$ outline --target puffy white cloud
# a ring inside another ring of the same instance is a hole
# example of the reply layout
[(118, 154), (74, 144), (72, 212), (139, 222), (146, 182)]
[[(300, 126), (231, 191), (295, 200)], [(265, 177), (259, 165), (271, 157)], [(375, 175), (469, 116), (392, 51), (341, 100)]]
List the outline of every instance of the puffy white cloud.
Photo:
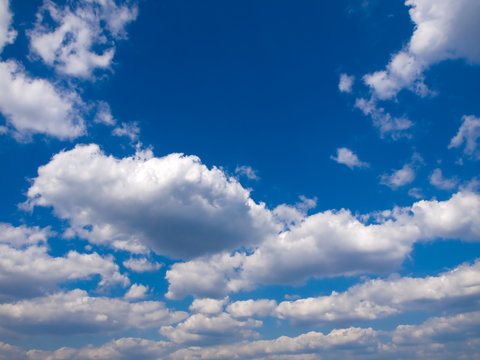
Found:
[(341, 74), (338, 87), (341, 92), (350, 93), (352, 92), (352, 88), (354, 83), (355, 78), (354, 76), (350, 76), (344, 73), (342, 74)]
[(337, 155), (335, 156), (330, 156), (332, 157), (330, 158), (338, 163), (343, 164), (347, 166), (351, 169), (355, 168), (356, 167), (362, 168), (363, 167), (368, 167), (369, 165), (368, 163), (360, 161), (357, 155), (347, 148), (342, 147), (344, 148), (338, 148), (337, 151)]
[(383, 99), (389, 99), (395, 97), (400, 90), (407, 88), (422, 96), (428, 95), (429, 91), (423, 82), (424, 78), (423, 72), (432, 65), (447, 59), (464, 59), (470, 63), (476, 64), (480, 63), (480, 47), (476, 34), (480, 33), (480, 23), (478, 19), (480, 15), (480, 5), (477, 0), (408, 0), (404, 3), (410, 7), (409, 11), (411, 19), (415, 24), (414, 32), (408, 44), (404, 49), (393, 55), (391, 60), (386, 69), (371, 74), (367, 74), (364, 78), (365, 83), (371, 87), (378, 98)]
[(415, 178), (415, 171), (411, 164), (405, 164), (402, 168), (394, 171), (389, 175), (384, 174), (381, 178), (381, 184), (386, 185), (393, 189), (404, 186), (413, 182)]
[(410, 252), (413, 244), (418, 241), (442, 238), (477, 242), (480, 238), (480, 195), (466, 191), (455, 194), (447, 201), (419, 201), (409, 207), (373, 214), (374, 223), (365, 224), (372, 217), (353, 216), (348, 210), (326, 211), (308, 216), (299, 224), (280, 234), (278, 238), (272, 238), (259, 245), (253, 253), (237, 252), (232, 255), (225, 253), (173, 265), (166, 276), (170, 284), (167, 296), (171, 298), (180, 298), (190, 294), (199, 297), (218, 297), (243, 289), (250, 289), (258, 284), (299, 284), (312, 277), (325, 277), (366, 273), (384, 273), (398, 268)]
[(114, 262), (112, 257), (102, 257), (96, 253), (88, 254), (82, 254), (72, 250), (62, 257), (49, 256), (46, 242), (49, 234), (47, 230), (22, 226), (14, 227), (8, 224), (0, 224), (0, 273), (0, 301), (22, 297), (29, 297), (38, 295), (56, 288), (58, 283), (82, 279), (89, 279), (96, 275), (100, 275), (101, 279), (98, 285), (103, 286), (114, 284), (129, 285), (129, 279), (119, 273), (119, 268)]
[(86, 291), (77, 289), (64, 293), (56, 293), (48, 296), (19, 301), (15, 303), (0, 304), (0, 328), (6, 332), (25, 334), (51, 334), (64, 335), (84, 333), (121, 331), (131, 328), (145, 329), (173, 323), (186, 318), (186, 313), (168, 310), (162, 302), (150, 301), (131, 303), (122, 299), (103, 297), (90, 297)]
[(315, 297), (280, 303), (276, 311), (277, 316), (288, 319), (295, 323), (315, 323), (344, 322), (376, 319), (386, 317), (406, 310), (433, 309), (443, 309), (447, 308), (451, 311), (454, 307), (455, 301), (464, 307), (463, 301), (467, 298), (470, 307), (477, 307), (480, 293), (480, 284), (478, 280), (480, 276), (480, 261), (477, 260), (473, 265), (462, 265), (450, 271), (438, 275), (421, 278), (404, 277), (400, 278), (391, 278), (384, 280), (370, 280), (362, 284), (356, 285), (342, 293), (333, 292), (330, 296)]
[(255, 170), (248, 166), (242, 165), (244, 166), (237, 166), (236, 170), (235, 168), (235, 173), (241, 176), (244, 176), (251, 180), (259, 180), (259, 178)]
[(407, 130), (411, 128), (413, 124), (407, 117), (392, 117), (391, 114), (386, 112), (384, 108), (377, 106), (376, 99), (373, 97), (369, 100), (361, 98), (356, 99), (355, 107), (359, 108), (364, 114), (369, 116), (372, 118), (374, 126), (379, 129), (381, 139), (388, 135), (388, 136), (395, 140), (401, 137), (409, 137)]
[(125, 295), (126, 300), (127, 299), (141, 299), (147, 297), (148, 287), (140, 284), (133, 284), (130, 288)]
[[(90, 77), (95, 69), (102, 69), (109, 68), (115, 52), (115, 41), (126, 37), (125, 26), (137, 18), (137, 8), (125, 4), (119, 5), (113, 0), (80, 0), (62, 8), (49, 0), (45, 0), (37, 15), (37, 21), (33, 30), (29, 32), (31, 50), (36, 54), (47, 64), (54, 67), (58, 72), (77, 77), (86, 78)], [(52, 19), (55, 24), (53, 30), (47, 19)]]
[(153, 271), (160, 269), (163, 265), (159, 263), (150, 261), (146, 258), (131, 258), (123, 262), (123, 265), (127, 268), (131, 270), (139, 273)]
[(145, 251), (144, 245), (160, 254), (180, 258), (189, 258), (258, 243), (279, 230), (279, 226), (272, 221), (273, 217), (263, 204), (257, 204), (250, 198), (249, 190), (245, 189), (233, 178), (229, 178), (218, 168), (208, 169), (197, 157), (173, 154), (160, 158), (154, 158), (150, 151), (138, 152), (133, 156), (121, 159), (105, 155), (97, 145), (78, 145), (72, 150), (56, 154), (48, 164), (39, 168), (37, 177), (28, 191), (28, 206), (52, 206), (55, 214), (63, 219), (68, 219), (73, 232), (95, 243), (110, 244), (115, 247), (141, 251)]
[(114, 118), (111, 113), (111, 110), (109, 104), (103, 101), (99, 101), (97, 104), (97, 111), (94, 120), (94, 122), (112, 126), (116, 124), (116, 120)]
[(446, 190), (450, 190), (454, 189), (457, 185), (458, 181), (454, 178), (449, 178), (451, 179), (444, 178), (441, 169), (437, 168), (433, 172), (430, 177), (430, 184), (431, 184), (437, 188), (440, 189)]
[(189, 309), (194, 312), (210, 315), (218, 314), (222, 312), (226, 303), (228, 302), (228, 297), (220, 300), (208, 298), (200, 299), (195, 299), (192, 303)]
[(242, 321), (235, 319), (230, 315), (226, 313), (222, 313), (210, 316), (200, 313), (189, 316), (185, 321), (178, 324), (174, 327), (170, 326), (162, 326), (159, 333), (176, 343), (203, 343), (201, 344), (230, 342), (234, 339), (255, 337), (257, 334), (253, 329), (260, 327), (263, 323), (257, 320), (249, 319)]
[(12, 14), (9, 8), (9, 0), (0, 0), (0, 53), (1, 53), (5, 45), (9, 44), (13, 42), (16, 36), (16, 31), (11, 27), (12, 19)]
[(272, 315), (277, 306), (276, 301), (272, 300), (264, 299), (256, 300), (248, 299), (250, 300), (238, 301), (234, 302), (229, 305), (226, 310), (230, 314), (234, 317), (239, 318), (247, 318), (257, 316), (263, 317), (267, 316)]
[(14, 134), (18, 139), (28, 139), (35, 134), (43, 134), (61, 139), (73, 139), (85, 133), (85, 125), (78, 108), (81, 102), (78, 96), (74, 93), (59, 89), (45, 79), (31, 78), (27, 75), (19, 64), (13, 61), (6, 62), (0, 62), (0, 105), (0, 112), (5, 116), (8, 127), (13, 128)]
[(462, 119), (462, 124), (459, 129), (457, 134), (452, 138), (448, 148), (456, 148), (460, 147), (465, 143), (464, 153), (469, 156), (476, 159), (480, 159), (480, 152), (478, 149), (478, 140), (480, 137), (480, 118), (476, 118), (475, 116), (468, 116), (464, 115)]

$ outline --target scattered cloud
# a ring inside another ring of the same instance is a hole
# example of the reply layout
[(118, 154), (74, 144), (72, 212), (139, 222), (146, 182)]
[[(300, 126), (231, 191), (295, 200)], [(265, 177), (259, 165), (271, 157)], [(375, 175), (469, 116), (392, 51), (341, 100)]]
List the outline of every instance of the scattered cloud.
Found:
[(123, 265), (127, 268), (138, 273), (148, 272), (153, 271), (159, 270), (162, 266), (162, 264), (156, 262), (152, 262), (150, 261), (146, 258), (131, 258), (123, 262)]
[(99, 123), (110, 126), (112, 126), (116, 124), (116, 120), (113, 118), (109, 104), (103, 101), (99, 101), (97, 104), (97, 111), (94, 120), (94, 122)]
[(458, 180), (454, 178), (449, 178), (451, 179), (444, 178), (441, 169), (437, 168), (433, 172), (430, 177), (430, 183), (434, 186), (439, 189), (446, 190), (450, 190), (454, 189), (457, 185), (458, 184)]
[(134, 142), (138, 140), (138, 136), (140, 132), (140, 128), (139, 128), (137, 123), (128, 123), (122, 122), (120, 126), (115, 127), (112, 131), (112, 135), (121, 137), (125, 136), (129, 138), (131, 142)]
[(337, 162), (338, 163), (343, 164), (347, 166), (351, 169), (356, 168), (354, 167), (364, 168), (369, 166), (369, 164), (365, 162), (360, 161), (357, 155), (347, 148), (343, 147), (344, 148), (338, 148), (337, 151), (337, 155), (335, 156), (331, 156), (331, 159)]
[[(95, 69), (108, 69), (111, 65), (115, 50), (115, 41), (126, 37), (126, 26), (137, 18), (137, 10), (136, 6), (119, 5), (113, 0), (80, 0), (62, 7), (49, 0), (45, 0), (37, 14), (37, 21), (34, 27), (29, 33), (31, 51), (42, 59), (44, 63), (53, 67), (60, 73), (81, 78), (90, 78)], [(52, 29), (51, 19), (55, 23)]]
[(146, 286), (139, 284), (133, 284), (130, 288), (125, 295), (126, 300), (127, 299), (141, 299), (146, 297), (149, 288)]
[(244, 176), (251, 180), (259, 180), (259, 178), (256, 171), (249, 166), (244, 166), (239, 166), (235, 169), (235, 173), (241, 176)]
[(405, 164), (401, 169), (393, 171), (390, 175), (385, 175), (387, 174), (382, 175), (380, 184), (386, 185), (393, 189), (404, 186), (413, 182), (415, 178), (415, 171), (411, 164)]
[(352, 92), (352, 88), (355, 80), (355, 77), (354, 76), (350, 76), (344, 73), (342, 74), (341, 74), (338, 87), (341, 92), (350, 93)]
[(476, 118), (475, 116), (469, 116), (465, 115), (462, 119), (462, 124), (460, 127), (456, 136), (452, 138), (448, 148), (456, 148), (460, 147), (465, 143), (464, 152), (465, 154), (475, 159), (480, 159), (480, 152), (478, 149), (478, 140), (480, 137), (480, 118)]
[(1, 53), (5, 45), (13, 43), (16, 37), (17, 33), (12, 27), (12, 14), (9, 8), (9, 0), (0, 0), (0, 53)]

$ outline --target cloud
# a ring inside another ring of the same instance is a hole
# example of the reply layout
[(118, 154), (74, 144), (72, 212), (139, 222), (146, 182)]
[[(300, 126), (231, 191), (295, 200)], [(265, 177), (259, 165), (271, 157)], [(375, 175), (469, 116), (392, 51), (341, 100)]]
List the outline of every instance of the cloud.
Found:
[[(137, 17), (137, 10), (136, 6), (119, 5), (113, 0), (81, 0), (66, 6), (62, 8), (49, 0), (45, 0), (37, 14), (37, 21), (34, 27), (29, 33), (31, 51), (42, 59), (44, 63), (53, 67), (60, 73), (81, 78), (90, 78), (95, 69), (106, 69), (110, 67), (115, 51), (115, 41), (126, 37), (125, 27)], [(54, 26), (52, 29), (51, 20), (53, 20)]]
[(236, 170), (235, 168), (235, 173), (241, 176), (244, 176), (251, 180), (259, 180), (259, 178), (255, 170), (250, 167), (251, 166), (247, 166), (243, 165), (245, 166), (237, 166)]
[(382, 318), (410, 310), (431, 310), (436, 309), (452, 311), (455, 307), (455, 302), (460, 309), (467, 302), (472, 309), (478, 305), (476, 300), (480, 294), (480, 284), (478, 280), (480, 276), (480, 259), (472, 265), (462, 265), (452, 270), (438, 275), (421, 278), (408, 277), (370, 280), (362, 284), (356, 285), (341, 293), (333, 292), (328, 296), (314, 297), (292, 301), (285, 301), (279, 304), (275, 312), (280, 318), (288, 319), (294, 323), (324, 324), (329, 323), (347, 323), (353, 321), (364, 321)]
[(97, 104), (97, 112), (94, 119), (94, 122), (99, 123), (103, 123), (101, 124), (112, 126), (116, 124), (116, 120), (113, 118), (109, 104), (103, 101), (99, 101)]
[(42, 335), (46, 334), (65, 335), (88, 333), (104, 333), (121, 331), (131, 328), (145, 329), (177, 322), (185, 318), (187, 313), (172, 311), (166, 308), (162, 302), (150, 301), (131, 303), (122, 299), (103, 297), (90, 297), (85, 290), (76, 289), (65, 293), (60, 292), (48, 296), (19, 301), (15, 303), (0, 304), (0, 328), (6, 332), (20, 334)]
[(452, 138), (448, 148), (458, 148), (465, 144), (464, 153), (472, 158), (476, 159), (480, 159), (480, 151), (478, 151), (478, 140), (480, 137), (480, 118), (476, 118), (475, 116), (468, 116), (464, 115), (462, 119), (462, 124), (459, 129), (455, 137)]
[(154, 271), (160, 269), (163, 265), (159, 263), (150, 261), (146, 258), (131, 258), (123, 262), (123, 265), (127, 268), (133, 271), (140, 273)]
[(37, 177), (28, 191), (27, 207), (42, 206), (51, 206), (58, 217), (69, 220), (72, 232), (96, 244), (108, 244), (115, 247), (144, 253), (147, 246), (159, 254), (179, 258), (190, 258), (229, 249), (257, 244), (278, 231), (279, 226), (272, 221), (273, 217), (263, 204), (257, 204), (250, 197), (249, 191), (245, 189), (233, 178), (229, 178), (217, 168), (208, 169), (197, 157), (174, 154), (156, 159), (149, 151), (137, 153), (133, 156), (120, 159), (105, 155), (96, 144), (88, 145), (78, 145), (72, 150), (56, 154), (48, 164), (39, 168)]
[(0, 112), (5, 116), (8, 127), (13, 128), (14, 136), (20, 140), (28, 140), (33, 134), (43, 134), (64, 140), (77, 138), (85, 133), (85, 125), (78, 108), (81, 102), (77, 94), (57, 88), (47, 80), (29, 77), (18, 63), (11, 61), (0, 62), (0, 105)]
[(359, 108), (365, 115), (368, 115), (372, 118), (374, 126), (379, 129), (381, 138), (388, 136), (394, 140), (396, 140), (402, 137), (408, 137), (410, 136), (407, 130), (411, 128), (413, 125), (412, 121), (405, 117), (392, 117), (390, 113), (385, 112), (384, 108), (378, 107), (376, 99), (373, 97), (369, 100), (361, 98), (356, 99), (355, 107)]
[[(189, 294), (199, 297), (220, 297), (232, 292), (251, 289), (260, 284), (300, 284), (310, 278), (341, 276), (369, 273), (374, 274), (385, 273), (399, 268), (415, 242), (439, 239), (459, 239), (465, 241), (477, 241), (480, 237), (480, 227), (478, 221), (480, 214), (480, 195), (470, 192), (459, 192), (446, 201), (421, 201), (414, 203), (411, 207), (399, 208), (365, 217), (361, 216), (354, 216), (347, 210), (321, 212), (309, 216), (289, 230), (261, 244), (252, 252), (239, 251), (233, 254), (225, 253), (202, 258), (187, 262), (173, 264), (166, 274), (169, 286), (167, 298), (181, 298)], [(373, 218), (373, 222), (365, 223)]]
[(139, 284), (133, 284), (125, 295), (126, 300), (127, 299), (141, 299), (146, 297), (147, 296), (148, 286), (146, 286)]
[(140, 128), (139, 128), (137, 123), (128, 123), (122, 122), (120, 126), (115, 127), (112, 131), (112, 135), (121, 137), (125, 136), (129, 138), (131, 142), (138, 140), (138, 136), (140, 132)]
[(234, 302), (227, 306), (227, 312), (236, 318), (248, 318), (256, 316), (265, 317), (273, 314), (275, 309), (277, 308), (277, 304), (275, 300), (262, 299), (256, 300), (248, 299), (250, 300), (238, 301)]
[(475, 35), (480, 33), (480, 24), (478, 20), (480, 13), (480, 4), (475, 0), (461, 0), (457, 1), (445, 0), (408, 0), (404, 3), (410, 7), (409, 12), (411, 18), (415, 25), (414, 31), (406, 47), (392, 56), (386, 70), (378, 71), (364, 76), (365, 83), (370, 86), (379, 99), (390, 99), (396, 96), (399, 91), (405, 88), (412, 90), (421, 96), (427, 96), (430, 92), (424, 83), (424, 72), (432, 65), (448, 59), (464, 59), (468, 62), (474, 64), (480, 64), (480, 46)]
[(228, 297), (220, 300), (208, 298), (200, 299), (195, 299), (189, 308), (190, 312), (191, 311), (208, 315), (213, 315), (218, 314), (222, 312), (225, 305), (228, 301)]
[(430, 183), (434, 186), (439, 189), (446, 190), (450, 190), (454, 189), (457, 185), (458, 181), (454, 178), (447, 179), (443, 177), (441, 169), (437, 168), (433, 172), (430, 177)]
[(2, 255), (0, 259), (0, 302), (13, 299), (36, 296), (56, 289), (58, 284), (70, 281), (90, 279), (99, 274), (101, 278), (99, 286), (109, 286), (113, 284), (119, 284), (125, 286), (129, 285), (129, 279), (119, 273), (119, 269), (111, 256), (103, 257), (95, 253), (89, 254), (82, 254), (75, 251), (68, 252), (65, 256), (57, 257), (50, 256), (48, 247), (46, 243), (49, 232), (45, 229), (22, 227), (14, 227), (9, 224), (0, 224), (0, 251)]
[(347, 148), (342, 147), (344, 148), (338, 148), (337, 151), (337, 155), (335, 156), (330, 156), (332, 157), (330, 158), (338, 163), (343, 164), (347, 166), (351, 169), (355, 168), (356, 167), (362, 168), (363, 167), (368, 167), (369, 165), (368, 163), (360, 161), (357, 155)]
[(354, 83), (355, 78), (354, 76), (350, 76), (344, 73), (342, 74), (341, 74), (338, 87), (341, 92), (350, 93), (352, 92), (352, 88)]
[(167, 326), (162, 326), (159, 333), (176, 343), (207, 344), (230, 342), (234, 339), (249, 338), (257, 336), (257, 333), (252, 330), (259, 327), (263, 324), (261, 321), (250, 319), (243, 321), (235, 319), (226, 313), (221, 313), (217, 315), (213, 315), (209, 316), (205, 314), (200, 313), (192, 315), (183, 322), (175, 326), (177, 327)]
[(381, 184), (386, 185), (393, 189), (404, 186), (413, 182), (415, 178), (415, 171), (411, 164), (405, 164), (401, 169), (393, 171), (390, 175), (385, 175), (387, 174), (382, 175), (381, 180)]
[(11, 27), (12, 19), (12, 14), (9, 8), (9, 0), (0, 0), (0, 53), (1, 53), (5, 45), (13, 43), (17, 34), (15, 30)]

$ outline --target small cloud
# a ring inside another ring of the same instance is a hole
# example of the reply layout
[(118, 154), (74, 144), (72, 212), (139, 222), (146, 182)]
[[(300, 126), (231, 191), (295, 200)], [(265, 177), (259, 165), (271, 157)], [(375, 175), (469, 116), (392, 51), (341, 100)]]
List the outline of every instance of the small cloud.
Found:
[(480, 152), (478, 149), (478, 140), (480, 137), (480, 118), (475, 118), (477, 117), (470, 115), (472, 116), (463, 116), (462, 120), (462, 124), (459, 129), (455, 137), (452, 138), (448, 147), (449, 149), (453, 148), (457, 148), (461, 146), (465, 143), (464, 154), (469, 155), (471, 158), (480, 159)]
[(447, 179), (443, 177), (441, 169), (437, 168), (433, 172), (430, 177), (430, 184), (434, 186), (439, 189), (446, 190), (451, 190), (455, 188), (457, 186), (458, 180), (454, 178)]
[(401, 169), (393, 171), (390, 175), (385, 174), (381, 176), (381, 184), (385, 185), (393, 189), (397, 189), (399, 187), (409, 184), (413, 182), (415, 178), (415, 172), (411, 165), (412, 164), (405, 164)]
[(352, 88), (355, 80), (355, 77), (354, 76), (350, 76), (344, 73), (345, 74), (341, 74), (339, 83), (338, 87), (341, 92), (350, 93), (352, 92)]
[(235, 169), (235, 173), (241, 176), (244, 176), (251, 180), (259, 180), (259, 178), (256, 171), (249, 166), (239, 166)]
[(148, 286), (146, 286), (139, 284), (133, 284), (125, 295), (126, 300), (127, 299), (141, 299), (146, 297), (148, 289)]
[(412, 188), (408, 191), (408, 195), (417, 199), (420, 199), (424, 197), (422, 190), (419, 188), (418, 188), (414, 187), (416, 188)]
[(158, 270), (162, 267), (162, 264), (154, 262), (152, 262), (145, 258), (131, 258), (123, 262), (123, 265), (127, 268), (133, 271), (140, 273)]
[(369, 167), (369, 164), (365, 162), (360, 161), (357, 155), (347, 148), (343, 147), (344, 148), (338, 148), (337, 151), (337, 155), (335, 156), (331, 156), (330, 158), (338, 163), (343, 164), (347, 166), (351, 169), (356, 168), (354, 167), (363, 168)]
[(113, 118), (109, 104), (103, 101), (99, 101), (97, 105), (97, 112), (94, 119), (94, 122), (112, 126), (116, 124), (116, 120)]
[(117, 136), (125, 136), (129, 138), (133, 142), (137, 140), (138, 140), (138, 136), (140, 132), (140, 128), (139, 128), (137, 123), (136, 122), (132, 123), (128, 123), (122, 122), (123, 123), (119, 126), (118, 126), (112, 131), (112, 135)]

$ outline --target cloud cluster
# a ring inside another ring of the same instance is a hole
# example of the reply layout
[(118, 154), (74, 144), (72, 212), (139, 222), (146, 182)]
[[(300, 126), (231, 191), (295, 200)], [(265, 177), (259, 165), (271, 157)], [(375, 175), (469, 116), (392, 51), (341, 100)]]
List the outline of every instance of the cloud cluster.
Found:
[[(58, 72), (72, 76), (83, 78), (89, 78), (95, 69), (105, 69), (110, 67), (115, 51), (114, 42), (126, 36), (125, 26), (137, 18), (137, 7), (126, 4), (119, 5), (113, 0), (83, 0), (74, 2), (62, 7), (49, 0), (45, 0), (37, 15), (37, 22), (29, 34), (31, 50), (42, 59), (44, 63), (54, 67)], [(54, 23), (53, 29), (51, 23), (52, 19)]]
[(28, 191), (28, 206), (51, 206), (58, 217), (69, 220), (72, 232), (95, 243), (109, 244), (117, 248), (143, 253), (149, 248), (160, 254), (177, 258), (190, 258), (259, 243), (276, 232), (279, 227), (272, 221), (273, 217), (263, 204), (257, 204), (250, 198), (248, 190), (243, 188), (235, 179), (228, 177), (218, 168), (208, 169), (197, 157), (172, 154), (158, 159), (149, 152), (139, 152), (131, 157), (120, 159), (105, 155), (98, 146), (93, 145), (78, 145), (72, 150), (59, 153), (46, 165), (39, 168), (37, 177)]
[(379, 99), (390, 99), (396, 96), (399, 91), (405, 88), (410, 89), (423, 97), (430, 93), (424, 82), (423, 73), (432, 65), (448, 59), (464, 59), (470, 63), (480, 64), (480, 46), (476, 36), (480, 31), (480, 24), (478, 20), (480, 13), (480, 4), (475, 0), (407, 0), (405, 5), (410, 6), (409, 14), (415, 25), (415, 29), (407, 46), (399, 52), (393, 55), (385, 70), (375, 72), (364, 76), (364, 81), (374, 92)]
[[(299, 284), (312, 277), (327, 277), (368, 273), (378, 274), (398, 269), (411, 250), (413, 244), (418, 241), (442, 238), (449, 239), (460, 239), (464, 241), (477, 241), (480, 237), (480, 227), (477, 220), (480, 216), (480, 195), (469, 192), (459, 192), (446, 201), (420, 201), (407, 208), (399, 208), (381, 213), (374, 214), (375, 222), (367, 224), (346, 210), (320, 212), (307, 217), (297, 225), (258, 246), (253, 253), (237, 252), (232, 255), (226, 253), (175, 264), (167, 272), (166, 276), (170, 284), (167, 298), (181, 298), (189, 294), (201, 297), (219, 297), (231, 292), (252, 288), (259, 284)], [(193, 280), (191, 274), (195, 274)]]
[(103, 257), (95, 253), (87, 254), (82, 254), (72, 250), (62, 257), (54, 257), (48, 254), (47, 238), (49, 234), (45, 229), (23, 227), (14, 227), (9, 224), (0, 224), (0, 251), (2, 255), (0, 259), (0, 302), (14, 299), (37, 296), (49, 291), (55, 290), (59, 284), (76, 280), (88, 280), (99, 274), (101, 278), (99, 286), (118, 284), (125, 286), (129, 284), (129, 279), (120, 273), (118, 267), (111, 256)]
[(462, 119), (462, 124), (459, 129), (457, 134), (452, 138), (448, 147), (449, 148), (458, 148), (464, 145), (464, 153), (470, 157), (474, 159), (480, 159), (480, 152), (478, 149), (479, 146), (478, 141), (480, 138), (480, 118), (473, 116), (468, 116), (464, 115)]

